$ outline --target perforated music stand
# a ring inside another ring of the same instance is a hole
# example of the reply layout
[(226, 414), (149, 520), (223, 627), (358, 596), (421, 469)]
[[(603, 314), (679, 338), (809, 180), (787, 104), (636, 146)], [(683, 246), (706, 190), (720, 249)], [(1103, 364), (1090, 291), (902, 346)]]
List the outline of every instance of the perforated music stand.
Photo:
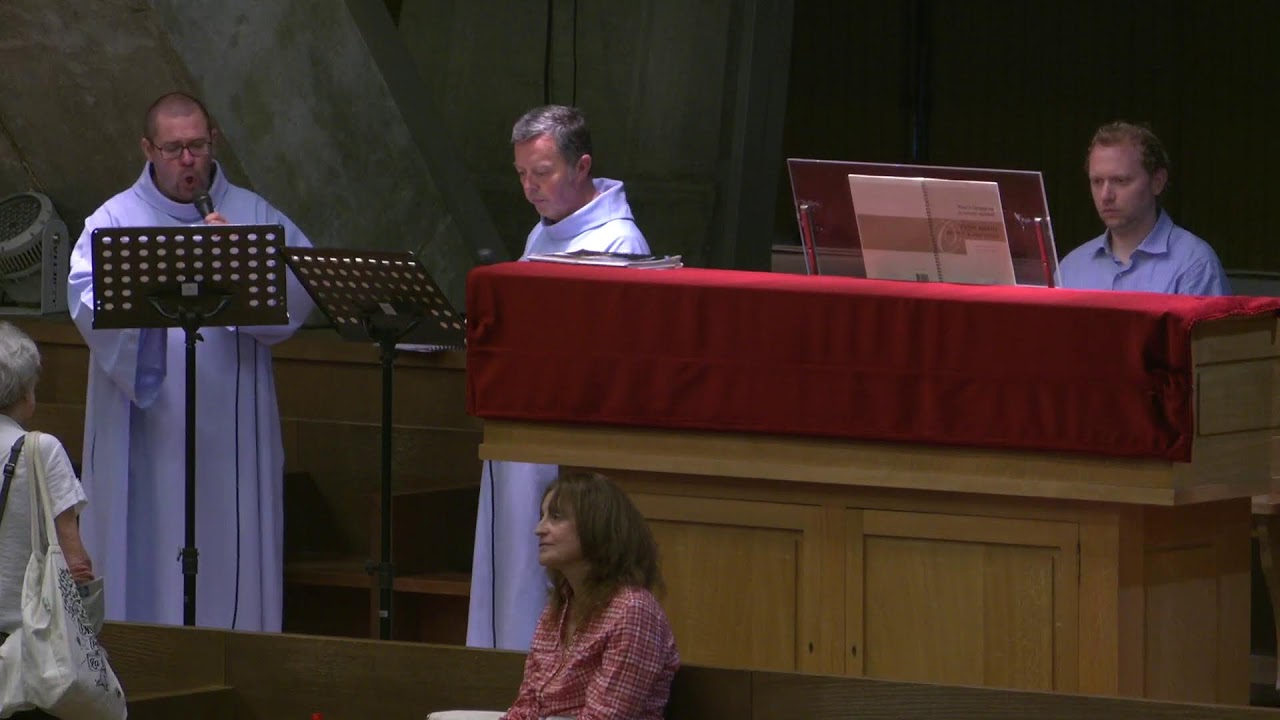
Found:
[(379, 589), (379, 635), (381, 639), (391, 639), (394, 570), (391, 560), (391, 519), (392, 395), (395, 346), (402, 342), (446, 347), (463, 345), (466, 326), (413, 253), (406, 251), (391, 251), (293, 248), (284, 250), (285, 261), (342, 338), (360, 342), (376, 341), (380, 348), (382, 375), (381, 477), (380, 498), (380, 562), (367, 564), (366, 570), (377, 577)]
[(277, 325), (287, 323), (286, 267), (281, 253), (285, 239), (284, 227), (277, 225), (218, 225), (97, 228), (91, 235), (95, 329), (183, 328), (186, 354), (185, 543), (179, 554), (184, 582), (183, 625), (195, 625), (198, 554), (195, 531), (195, 491), (196, 343), (202, 339), (198, 331), (216, 317), (218, 326)]

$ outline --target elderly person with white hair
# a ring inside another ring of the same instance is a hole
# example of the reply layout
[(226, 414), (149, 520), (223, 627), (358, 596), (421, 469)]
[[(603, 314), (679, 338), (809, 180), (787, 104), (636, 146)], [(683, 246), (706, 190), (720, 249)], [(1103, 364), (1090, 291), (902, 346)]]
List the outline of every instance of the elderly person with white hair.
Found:
[[(21, 608), (23, 579), (32, 552), (30, 503), (31, 479), (28, 475), (28, 464), (11, 451), (17, 441), (26, 437), (25, 425), (35, 410), (35, 390), (41, 368), (39, 351), (30, 337), (11, 323), (0, 321), (0, 457), (5, 465), (13, 464), (12, 479), (0, 491), (0, 642), (22, 624)], [(87, 500), (64, 448), (56, 437), (41, 433), (38, 448), (21, 448), (22, 458), (29, 452), (39, 451), (43, 459), (58, 539), (68, 565), (76, 582), (82, 585), (93, 580), (91, 561), (80, 538), (77, 515)], [(49, 717), (45, 715), (19, 714), (13, 717)]]
[[(34, 413), (36, 387), (41, 367), (39, 351), (30, 337), (11, 323), (0, 321), (0, 458), (4, 466), (4, 480), (0, 482), (0, 643), (22, 626), (22, 604), (24, 576), (32, 553), (31, 536), (32, 519), (30, 494), (33, 490), (27, 462), (20, 460), (36, 450), (42, 456), (57, 537), (69, 569), (77, 584), (84, 585), (93, 581), (91, 561), (79, 536), (78, 515), (87, 500), (65, 450), (56, 437), (41, 433), (38, 448), (17, 445), (27, 437), (24, 426)], [(12, 713), (11, 718), (29, 720), (55, 717), (39, 710)]]

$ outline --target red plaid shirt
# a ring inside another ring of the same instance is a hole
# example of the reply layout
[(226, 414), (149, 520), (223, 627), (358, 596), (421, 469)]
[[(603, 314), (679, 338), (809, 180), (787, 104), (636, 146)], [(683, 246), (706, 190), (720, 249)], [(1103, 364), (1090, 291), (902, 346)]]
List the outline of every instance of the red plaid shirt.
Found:
[(534, 720), (557, 715), (573, 716), (579, 720), (661, 720), (679, 660), (672, 632), (659, 602), (645, 589), (628, 587), (621, 589), (595, 618), (579, 629), (566, 648), (561, 641), (567, 617), (567, 609), (553, 617), (550, 603), (543, 611), (532, 641), (518, 698), (505, 716), (506, 720)]

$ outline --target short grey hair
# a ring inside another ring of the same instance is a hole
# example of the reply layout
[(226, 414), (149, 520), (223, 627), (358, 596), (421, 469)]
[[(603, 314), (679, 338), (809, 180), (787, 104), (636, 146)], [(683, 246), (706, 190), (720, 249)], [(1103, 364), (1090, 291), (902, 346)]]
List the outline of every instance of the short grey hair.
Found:
[(544, 135), (550, 135), (555, 141), (559, 152), (570, 165), (574, 165), (584, 155), (592, 155), (592, 144), (590, 132), (584, 114), (578, 108), (559, 105), (547, 105), (532, 109), (523, 115), (513, 126), (511, 141), (513, 145), (523, 143)]
[(8, 321), (0, 321), (0, 412), (7, 412), (16, 405), (34, 388), (41, 370), (40, 352), (33, 340), (23, 331)]

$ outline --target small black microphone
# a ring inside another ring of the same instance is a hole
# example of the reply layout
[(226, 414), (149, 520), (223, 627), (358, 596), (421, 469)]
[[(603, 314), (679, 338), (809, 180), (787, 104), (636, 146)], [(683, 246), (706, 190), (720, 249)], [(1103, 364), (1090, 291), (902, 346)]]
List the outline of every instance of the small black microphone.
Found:
[(194, 205), (198, 210), (202, 218), (206, 217), (214, 212), (214, 204), (207, 190), (201, 189), (195, 194), (194, 201)]

